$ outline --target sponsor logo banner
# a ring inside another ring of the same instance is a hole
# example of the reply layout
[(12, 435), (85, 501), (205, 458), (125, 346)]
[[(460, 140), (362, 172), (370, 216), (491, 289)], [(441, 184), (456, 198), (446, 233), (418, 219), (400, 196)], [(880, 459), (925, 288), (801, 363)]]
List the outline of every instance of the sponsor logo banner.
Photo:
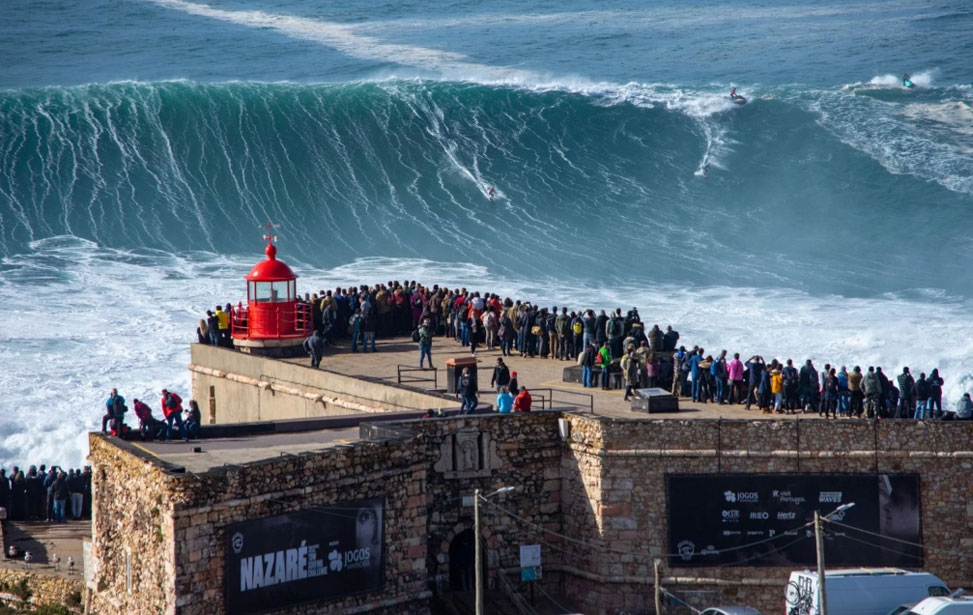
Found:
[(921, 549), (898, 541), (921, 543), (919, 485), (918, 475), (852, 474), (812, 475), (800, 474), (719, 475), (668, 475), (667, 482), (669, 544), (670, 566), (749, 565), (806, 566), (815, 564), (813, 527), (801, 527), (811, 521), (815, 510), (827, 515), (843, 504), (854, 503), (854, 507), (831, 516), (832, 520), (882, 535), (878, 537), (832, 525), (827, 527), (825, 558), (829, 566), (883, 566), (920, 567), (922, 563)]
[(256, 613), (313, 600), (331, 599), (346, 595), (381, 589), (383, 580), (383, 533), (384, 521), (383, 498), (324, 505), (318, 508), (229, 525), (226, 530), (226, 612), (244, 615)]

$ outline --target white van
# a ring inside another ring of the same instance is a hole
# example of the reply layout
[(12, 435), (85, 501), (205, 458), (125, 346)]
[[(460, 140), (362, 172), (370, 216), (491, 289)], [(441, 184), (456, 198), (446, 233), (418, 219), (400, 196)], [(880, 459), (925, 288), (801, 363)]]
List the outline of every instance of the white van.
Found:
[(931, 597), (924, 599), (912, 607), (906, 615), (973, 615), (973, 597), (967, 596), (954, 597), (950, 596), (948, 597)]
[[(912, 572), (895, 568), (859, 568), (855, 569), (829, 570), (825, 571), (828, 615), (885, 615), (902, 604), (914, 604), (930, 596), (948, 596), (950, 592), (942, 581), (933, 574), (924, 572)], [(820, 615), (817, 572), (813, 570), (792, 571), (785, 593), (785, 615)]]

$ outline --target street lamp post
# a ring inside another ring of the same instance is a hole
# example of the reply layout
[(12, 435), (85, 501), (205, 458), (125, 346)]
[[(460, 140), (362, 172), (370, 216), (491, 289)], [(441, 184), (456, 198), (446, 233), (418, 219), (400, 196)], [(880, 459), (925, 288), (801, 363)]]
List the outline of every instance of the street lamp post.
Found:
[(814, 512), (814, 527), (816, 547), (817, 572), (818, 580), (818, 615), (827, 615), (825, 568), (825, 563), (823, 543), (822, 520), (826, 520), (830, 521), (830, 517), (835, 514), (849, 509), (855, 505), (852, 501), (851, 503), (842, 504), (833, 511), (822, 517), (816, 509)]
[(484, 501), (495, 495), (512, 491), (516, 488), (514, 487), (503, 487), (482, 497), (480, 494), (480, 489), (475, 489), (474, 494), (474, 535), (475, 543), (474, 547), (475, 551), (475, 615), (483, 615), (482, 558), (480, 513), (479, 504), (481, 498)]

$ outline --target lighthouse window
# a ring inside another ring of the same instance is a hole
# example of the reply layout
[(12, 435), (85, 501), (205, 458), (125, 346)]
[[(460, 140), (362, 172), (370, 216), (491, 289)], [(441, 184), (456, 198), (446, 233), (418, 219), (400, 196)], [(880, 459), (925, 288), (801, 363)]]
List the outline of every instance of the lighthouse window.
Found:
[(255, 282), (256, 289), (255, 296), (255, 301), (260, 302), (270, 302), (272, 295), (272, 282)]
[(255, 282), (255, 292), (254, 297), (256, 302), (284, 302), (288, 301), (288, 287), (291, 282), (283, 281), (277, 282)]

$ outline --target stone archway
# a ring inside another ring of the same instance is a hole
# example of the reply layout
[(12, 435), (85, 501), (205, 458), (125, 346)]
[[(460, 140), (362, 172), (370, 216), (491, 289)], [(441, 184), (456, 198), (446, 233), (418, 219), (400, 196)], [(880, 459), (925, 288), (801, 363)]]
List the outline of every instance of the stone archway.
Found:
[(466, 529), (456, 534), (449, 544), (449, 590), (454, 591), (470, 591), (474, 590), (475, 566), (475, 551), (474, 534), (472, 529)]

